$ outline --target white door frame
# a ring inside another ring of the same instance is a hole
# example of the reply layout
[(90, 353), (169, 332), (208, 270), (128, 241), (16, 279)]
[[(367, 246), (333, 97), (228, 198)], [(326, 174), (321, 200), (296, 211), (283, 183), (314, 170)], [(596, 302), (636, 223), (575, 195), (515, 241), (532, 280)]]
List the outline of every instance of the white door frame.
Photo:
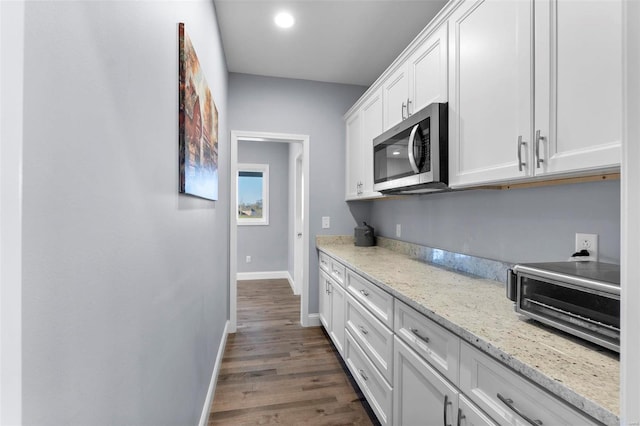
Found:
[(237, 200), (238, 140), (273, 142), (298, 143), (302, 144), (304, 186), (304, 214), (305, 220), (303, 226), (303, 267), (304, 273), (301, 294), (300, 319), (301, 326), (309, 326), (308, 298), (309, 294), (309, 219), (309, 135), (231, 130), (231, 143), (230, 215), (229, 262), (229, 319), (230, 323), (229, 332), (234, 333), (237, 328), (237, 214), (236, 210)]
[(304, 154), (301, 152), (293, 158), (289, 157), (293, 165), (294, 180), (293, 191), (293, 208), (289, 211), (293, 213), (294, 249), (294, 274), (293, 278), (294, 284), (294, 293), (297, 295), (301, 294), (303, 277), (304, 277), (303, 257), (303, 240), (298, 234), (304, 235), (303, 227), (304, 223), (304, 198), (305, 192), (303, 186), (304, 182), (307, 178), (305, 177), (303, 168)]

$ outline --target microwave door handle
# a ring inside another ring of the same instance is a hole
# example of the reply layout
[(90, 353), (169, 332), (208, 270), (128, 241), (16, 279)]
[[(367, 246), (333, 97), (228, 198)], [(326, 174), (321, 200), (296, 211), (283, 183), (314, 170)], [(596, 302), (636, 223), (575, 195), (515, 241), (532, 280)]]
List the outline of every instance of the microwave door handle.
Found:
[(414, 150), (414, 144), (415, 136), (419, 127), (419, 124), (416, 124), (413, 128), (410, 134), (408, 145), (408, 156), (411, 168), (417, 175), (420, 171), (415, 161)]

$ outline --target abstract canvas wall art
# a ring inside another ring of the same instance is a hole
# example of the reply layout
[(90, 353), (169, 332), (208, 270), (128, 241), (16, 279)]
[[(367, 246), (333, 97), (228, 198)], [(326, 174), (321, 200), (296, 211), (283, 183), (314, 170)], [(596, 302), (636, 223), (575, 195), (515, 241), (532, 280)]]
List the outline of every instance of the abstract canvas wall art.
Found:
[(185, 30), (183, 23), (179, 23), (179, 186), (180, 192), (211, 200), (218, 200), (218, 112), (206, 79), (191, 41)]

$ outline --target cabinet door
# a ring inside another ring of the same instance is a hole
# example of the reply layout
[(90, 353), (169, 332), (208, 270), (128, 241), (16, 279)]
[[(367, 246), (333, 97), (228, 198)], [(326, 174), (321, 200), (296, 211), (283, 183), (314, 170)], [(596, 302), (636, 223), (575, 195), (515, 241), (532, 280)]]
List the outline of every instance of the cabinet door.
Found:
[(361, 111), (362, 123), (362, 138), (360, 146), (361, 148), (360, 155), (362, 163), (361, 171), (362, 193), (362, 197), (373, 197), (382, 196), (382, 194), (373, 190), (374, 179), (373, 148), (373, 139), (378, 136), (383, 132), (382, 99), (382, 91), (378, 90), (363, 106)]
[(360, 153), (361, 149), (362, 129), (362, 124), (359, 111), (356, 111), (353, 115), (346, 120), (346, 165), (345, 175), (346, 183), (346, 200), (356, 199), (359, 197), (361, 188), (362, 162)]
[(447, 102), (448, 96), (448, 74), (447, 54), (448, 50), (447, 41), (447, 23), (445, 22), (438, 30), (426, 39), (409, 59), (409, 88), (410, 98), (409, 113), (412, 114), (422, 109), (431, 103), (438, 102)]
[(393, 425), (449, 425), (454, 424), (458, 410), (458, 391), (441, 376), (427, 363), (395, 336), (394, 347), (394, 366)]
[(343, 355), (344, 342), (345, 338), (345, 314), (346, 294), (344, 289), (339, 284), (331, 283), (329, 287), (329, 292), (331, 300), (331, 329), (329, 333), (339, 353)]
[(481, 410), (472, 402), (466, 398), (463, 394), (459, 394), (459, 404), (457, 426), (498, 426), (495, 422)]
[(324, 271), (320, 270), (319, 283), (319, 314), (321, 322), (328, 334), (330, 333), (331, 327), (331, 301), (330, 297), (329, 288), (331, 282), (328, 276)]
[(570, 1), (542, 0), (535, 3), (535, 47), (536, 51), (535, 78), (536, 98), (535, 131), (540, 131), (539, 152), (542, 163), (536, 162), (536, 174), (589, 171), (600, 168), (614, 168), (619, 166), (621, 157), (622, 77), (622, 32), (622, 0)]
[[(509, 180), (530, 175), (529, 169), (531, 140), (532, 102), (532, 0), (512, 1), (488, 0), (465, 0), (449, 19), (450, 94), (449, 99), (450, 141), (450, 185), (454, 187), (470, 186), (476, 184)], [(517, 160), (520, 151), (521, 161)]]
[(407, 115), (407, 103), (409, 95), (408, 80), (408, 68), (405, 62), (392, 74), (391, 74), (383, 84), (383, 122), (385, 131), (402, 121)]

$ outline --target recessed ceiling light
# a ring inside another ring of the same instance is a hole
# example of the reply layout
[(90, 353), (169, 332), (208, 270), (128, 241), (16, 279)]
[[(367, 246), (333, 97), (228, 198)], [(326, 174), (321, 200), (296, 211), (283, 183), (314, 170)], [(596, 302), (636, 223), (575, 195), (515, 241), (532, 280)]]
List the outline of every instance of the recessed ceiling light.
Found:
[(281, 28), (289, 28), (293, 26), (295, 21), (293, 17), (290, 13), (286, 12), (280, 12), (274, 17), (274, 21), (277, 26)]
[(393, 151), (392, 154), (395, 155), (400, 155), (400, 152), (398, 151)]

